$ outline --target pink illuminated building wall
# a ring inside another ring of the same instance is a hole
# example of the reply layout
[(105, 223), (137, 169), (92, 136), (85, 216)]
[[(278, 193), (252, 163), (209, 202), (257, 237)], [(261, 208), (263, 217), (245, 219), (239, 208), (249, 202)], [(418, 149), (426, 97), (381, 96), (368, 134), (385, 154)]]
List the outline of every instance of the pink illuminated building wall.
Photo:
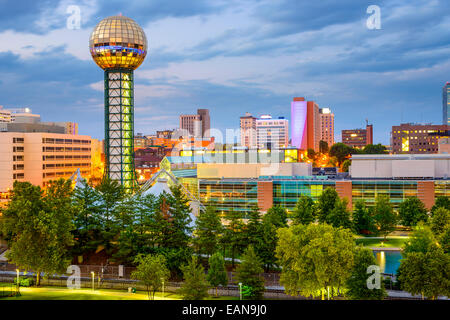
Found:
[(307, 103), (304, 98), (296, 97), (291, 103), (291, 144), (299, 149), (306, 150), (308, 145), (307, 136)]

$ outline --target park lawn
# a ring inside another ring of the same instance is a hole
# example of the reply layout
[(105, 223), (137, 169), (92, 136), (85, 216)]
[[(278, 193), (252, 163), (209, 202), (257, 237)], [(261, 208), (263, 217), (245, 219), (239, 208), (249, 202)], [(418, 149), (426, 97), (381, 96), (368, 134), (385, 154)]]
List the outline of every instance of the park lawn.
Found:
[(354, 240), (357, 245), (361, 244), (365, 247), (380, 247), (397, 248), (401, 248), (404, 246), (405, 242), (409, 240), (409, 238), (408, 237), (398, 238), (390, 238), (388, 237), (386, 241), (383, 244), (383, 239), (376, 239), (358, 238)]
[[(72, 289), (57, 287), (21, 287), (20, 290), (21, 296), (0, 298), (0, 300), (149, 300), (146, 292), (142, 291), (138, 291), (133, 294), (123, 290), (114, 290), (102, 289), (93, 291), (90, 289), (85, 288), (77, 289)], [(174, 293), (166, 292), (162, 296), (162, 292), (157, 292), (155, 295), (155, 300), (180, 300), (183, 298), (179, 295)], [(219, 296), (218, 299), (212, 296), (206, 299), (209, 300), (238, 300), (238, 297)], [(8, 286), (11, 284), (0, 283), (0, 286)]]

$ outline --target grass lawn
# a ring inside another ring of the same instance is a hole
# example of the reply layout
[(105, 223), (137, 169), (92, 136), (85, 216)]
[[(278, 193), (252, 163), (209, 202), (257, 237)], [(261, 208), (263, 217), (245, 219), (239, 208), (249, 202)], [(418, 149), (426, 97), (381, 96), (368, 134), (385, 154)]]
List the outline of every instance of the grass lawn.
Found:
[[(90, 289), (85, 288), (77, 289), (72, 289), (57, 287), (21, 287), (20, 290), (21, 296), (0, 298), (0, 300), (148, 300), (147, 292), (139, 291), (133, 294), (123, 290), (114, 290), (102, 289), (93, 291)], [(161, 292), (157, 292), (155, 295), (155, 300), (179, 300), (183, 299), (180, 295), (168, 292), (164, 293), (164, 297)], [(211, 297), (208, 299), (213, 300), (235, 300), (240, 298), (233, 297), (221, 296), (219, 298)], [(10, 284), (0, 283), (0, 286), (8, 285)]]
[(355, 239), (355, 241), (357, 245), (361, 244), (365, 247), (389, 247), (402, 248), (405, 242), (409, 239), (408, 237), (400, 238), (389, 238), (388, 236), (387, 241), (383, 243), (383, 239), (373, 239), (359, 238)]

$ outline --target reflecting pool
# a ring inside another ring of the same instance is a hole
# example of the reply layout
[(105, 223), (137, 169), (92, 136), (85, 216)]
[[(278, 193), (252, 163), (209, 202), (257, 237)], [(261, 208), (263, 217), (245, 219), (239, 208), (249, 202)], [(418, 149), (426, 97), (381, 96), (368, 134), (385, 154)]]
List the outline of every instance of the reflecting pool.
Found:
[(380, 267), (381, 274), (382, 273), (393, 274), (395, 275), (397, 270), (400, 265), (400, 260), (402, 259), (402, 255), (400, 251), (373, 251), (374, 255)]

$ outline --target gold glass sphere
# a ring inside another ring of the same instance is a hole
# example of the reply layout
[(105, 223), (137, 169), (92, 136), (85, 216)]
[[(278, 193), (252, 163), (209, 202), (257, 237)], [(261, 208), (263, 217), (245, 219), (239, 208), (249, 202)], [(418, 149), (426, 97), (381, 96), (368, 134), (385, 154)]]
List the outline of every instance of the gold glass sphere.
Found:
[(140, 66), (145, 58), (147, 53), (147, 38), (142, 28), (133, 20), (127, 17), (121, 16), (113, 16), (104, 19), (97, 24), (90, 37), (90, 51), (93, 58), (97, 65), (103, 69), (120, 68), (129, 68), (134, 70)]

